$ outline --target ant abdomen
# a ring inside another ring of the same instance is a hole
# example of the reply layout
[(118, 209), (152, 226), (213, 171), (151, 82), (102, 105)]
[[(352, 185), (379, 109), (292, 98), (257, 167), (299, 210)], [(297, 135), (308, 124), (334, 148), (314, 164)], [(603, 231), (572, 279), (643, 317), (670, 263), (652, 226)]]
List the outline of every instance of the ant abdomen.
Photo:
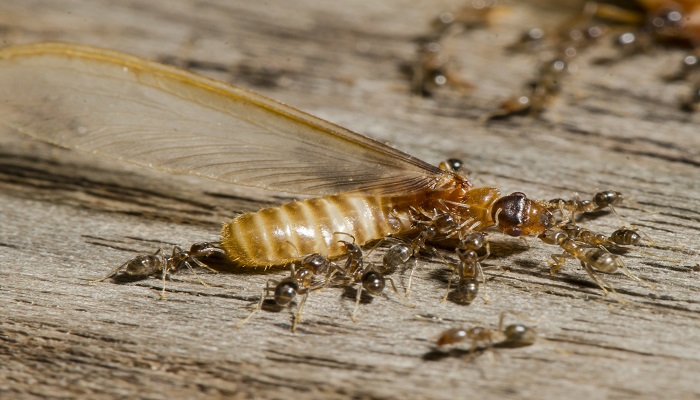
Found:
[(163, 264), (160, 258), (156, 255), (139, 255), (128, 261), (125, 266), (124, 273), (130, 277), (135, 278), (144, 278), (153, 275), (162, 270)]
[(280, 306), (286, 306), (290, 304), (296, 297), (298, 293), (299, 289), (299, 285), (292, 281), (283, 281), (275, 287), (274, 294), (274, 299), (276, 304)]
[(535, 330), (522, 324), (510, 324), (503, 331), (505, 338), (501, 345), (513, 347), (519, 347), (531, 345), (536, 341), (537, 337)]
[(631, 229), (623, 228), (613, 232), (610, 236), (610, 240), (616, 244), (621, 245), (628, 246), (640, 244), (642, 239), (641, 235), (636, 231)]
[(460, 304), (469, 305), (477, 298), (479, 290), (479, 281), (477, 277), (466, 277), (458, 282), (457, 286), (453, 294), (453, 300)]
[(392, 273), (399, 267), (405, 264), (413, 254), (412, 248), (407, 243), (397, 243), (388, 249), (383, 256), (382, 261), (382, 272), (387, 273)]
[(376, 271), (371, 270), (364, 273), (361, 279), (362, 283), (362, 287), (369, 293), (374, 296), (378, 295), (382, 293), (386, 285), (385, 277), (380, 273)]
[(605, 273), (613, 273), (617, 270), (619, 265), (617, 257), (609, 252), (599, 248), (590, 248), (592, 249), (585, 250), (580, 258), (581, 262), (584, 262), (597, 271)]

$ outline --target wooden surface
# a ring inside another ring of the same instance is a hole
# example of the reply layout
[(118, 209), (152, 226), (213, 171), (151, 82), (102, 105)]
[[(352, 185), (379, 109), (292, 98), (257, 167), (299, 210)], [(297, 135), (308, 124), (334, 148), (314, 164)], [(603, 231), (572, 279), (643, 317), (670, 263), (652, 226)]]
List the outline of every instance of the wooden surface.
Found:
[[(660, 78), (676, 69), (683, 52), (665, 49), (607, 66), (590, 65), (590, 58), (610, 50), (606, 45), (577, 61), (578, 70), (566, 81), (563, 95), (541, 119), (520, 118), (483, 125), (478, 119), (523, 85), (536, 66), (537, 56), (509, 54), (503, 50), (524, 28), (554, 20), (550, 11), (528, 6), (513, 7), (490, 29), (466, 33), (449, 42), (461, 74), (477, 86), (470, 94), (442, 91), (429, 100), (412, 98), (401, 66), (415, 57), (415, 39), (427, 31), (430, 20), (441, 11), (459, 7), (458, 1), (213, 1), (78, 1), (6, 0), (0, 3), (0, 37), (3, 45), (51, 40), (80, 42), (123, 51), (185, 67), (254, 90), (393, 145), (434, 164), (448, 157), (464, 158), (477, 183), (542, 198), (588, 196), (605, 187), (620, 190), (651, 212), (621, 206), (622, 221), (611, 213), (587, 220), (585, 225), (608, 232), (633, 223), (655, 240), (645, 253), (629, 253), (624, 260), (634, 273), (658, 287), (654, 291), (619, 274), (608, 276), (626, 303), (604, 296), (580, 267), (572, 262), (557, 275), (550, 275), (546, 262), (554, 249), (531, 239), (528, 243), (493, 234), (493, 257), (487, 262), (489, 304), (481, 298), (468, 307), (441, 301), (449, 273), (443, 265), (420, 259), (407, 308), (391, 293), (361, 306), (359, 322), (352, 323), (353, 294), (334, 288), (310, 295), (298, 333), (290, 333), (290, 312), (262, 312), (240, 330), (234, 324), (248, 314), (266, 280), (286, 273), (234, 269), (199, 275), (212, 286), (204, 287), (189, 273), (180, 273), (168, 285), (167, 301), (158, 301), (161, 282), (155, 278), (127, 284), (86, 282), (103, 276), (130, 257), (164, 247), (217, 239), (220, 224), (237, 213), (286, 201), (273, 194), (182, 176), (170, 176), (45, 145), (2, 129), (0, 138), (0, 398), (58, 397), (103, 398), (437, 398), (696, 398), (700, 396), (700, 287), (698, 271), (700, 240), (700, 116), (677, 111), (677, 99), (688, 92), (682, 83), (666, 84)], [(494, 326), (503, 310), (519, 311), (541, 335), (536, 345), (518, 349), (494, 349), (469, 357), (469, 344), (438, 352), (432, 344), (442, 329), (459, 326)], [(393, 276), (404, 285), (407, 275)]]

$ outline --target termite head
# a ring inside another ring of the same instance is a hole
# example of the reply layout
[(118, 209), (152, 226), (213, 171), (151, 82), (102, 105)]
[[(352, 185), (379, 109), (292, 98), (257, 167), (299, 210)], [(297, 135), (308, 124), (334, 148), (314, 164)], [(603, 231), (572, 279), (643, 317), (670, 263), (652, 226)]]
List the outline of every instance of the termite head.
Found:
[(548, 209), (539, 202), (527, 198), (526, 195), (520, 192), (515, 192), (511, 194), (500, 198), (493, 204), (491, 211), (492, 218), (499, 229), (508, 235), (517, 237), (522, 236), (534, 236), (539, 235), (553, 226), (555, 222), (554, 217)]

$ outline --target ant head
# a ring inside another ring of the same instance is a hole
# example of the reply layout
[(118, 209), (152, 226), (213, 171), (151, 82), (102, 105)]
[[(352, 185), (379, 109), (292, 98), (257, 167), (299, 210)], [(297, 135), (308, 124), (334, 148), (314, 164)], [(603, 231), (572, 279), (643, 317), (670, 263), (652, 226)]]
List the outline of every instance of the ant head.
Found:
[(353, 242), (349, 242), (344, 240), (338, 240), (338, 243), (341, 243), (345, 248), (346, 253), (349, 258), (356, 258), (361, 259), (363, 254), (360, 246), (356, 244), (353, 236)]
[(528, 199), (526, 195), (520, 192), (515, 192), (497, 200), (493, 205), (491, 211), (493, 220), (500, 230), (509, 235), (517, 237), (522, 236), (537, 236), (553, 226), (555, 222), (554, 217), (548, 209), (539, 202)]

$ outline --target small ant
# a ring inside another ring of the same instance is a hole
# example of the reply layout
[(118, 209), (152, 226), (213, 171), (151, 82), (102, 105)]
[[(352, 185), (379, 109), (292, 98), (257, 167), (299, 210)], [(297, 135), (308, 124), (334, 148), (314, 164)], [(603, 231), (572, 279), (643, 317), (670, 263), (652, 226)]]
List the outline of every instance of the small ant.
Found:
[(552, 204), (551, 210), (553, 211), (557, 209), (569, 211), (573, 215), (577, 214), (598, 212), (608, 208), (612, 209), (615, 212), (614, 207), (623, 203), (623, 201), (629, 201), (619, 192), (611, 190), (605, 190), (598, 192), (589, 200), (583, 200), (577, 197), (569, 200), (565, 200), (559, 198), (548, 201)]
[[(352, 316), (353, 323), (357, 321), (357, 313), (363, 289), (373, 296), (377, 296), (383, 293), (387, 280), (392, 285), (394, 292), (398, 294), (396, 287), (392, 279), (385, 276), (384, 272), (375, 267), (372, 263), (364, 263), (363, 254), (361, 248), (357, 244), (344, 241), (339, 241), (345, 245), (348, 256), (344, 267), (337, 267), (330, 277), (332, 283), (346, 287), (350, 287), (356, 283), (360, 284), (356, 292), (356, 301)], [(403, 253), (403, 250), (409, 250), (405, 247), (397, 247), (399, 253)]]
[(559, 246), (565, 253), (552, 255), (551, 268), (550, 272), (554, 274), (563, 267), (568, 259), (576, 259), (580, 261), (581, 265), (584, 269), (598, 285), (607, 296), (608, 292), (606, 287), (616, 293), (613, 287), (603, 278), (596, 272), (613, 273), (619, 269), (622, 269), (623, 273), (631, 279), (648, 286), (644, 281), (631, 273), (624, 264), (619, 256), (611, 253), (602, 245), (591, 247), (592, 245), (588, 243), (576, 240), (568, 235), (564, 230), (550, 229), (538, 237), (545, 243)]
[(510, 324), (504, 328), (503, 323), (506, 312), (501, 312), (497, 329), (494, 329), (481, 326), (477, 326), (469, 328), (454, 328), (443, 331), (438, 338), (436, 342), (437, 346), (441, 347), (446, 345), (450, 345), (462, 342), (466, 340), (471, 340), (470, 352), (473, 354), (481, 344), (485, 344), (489, 348), (494, 346), (511, 348), (528, 346), (533, 344), (537, 340), (537, 335), (535, 330), (523, 324)]
[(570, 222), (562, 227), (562, 230), (571, 238), (582, 242), (592, 246), (603, 246), (607, 247), (630, 246), (641, 244), (642, 236), (636, 230), (625, 228), (618, 229), (608, 236), (590, 230), (579, 226), (574, 223)]
[[(486, 233), (482, 232), (473, 232), (461, 239), (459, 245), (455, 250), (460, 262), (456, 265), (448, 263), (453, 269), (453, 272), (448, 283), (447, 291), (443, 300), (448, 298), (452, 277), (456, 273), (459, 279), (457, 286), (453, 294), (452, 299), (459, 304), (471, 304), (476, 298), (478, 294), (480, 285), (479, 276), (484, 283), (485, 281), (480, 261), (486, 259), (490, 254), (490, 249)], [(476, 252), (483, 249), (485, 250), (485, 254), (481, 256)]]
[(290, 271), (290, 275), (280, 281), (268, 280), (261, 294), (259, 302), (251, 313), (245, 318), (237, 323), (236, 327), (240, 328), (252, 318), (257, 312), (261, 310), (264, 302), (271, 292), (273, 293), (273, 298), (276, 305), (280, 307), (290, 307), (297, 295), (303, 295), (293, 319), (291, 331), (295, 332), (297, 326), (301, 319), (302, 310), (309, 293), (327, 286), (325, 282), (319, 282), (315, 279), (320, 276), (328, 276), (331, 272), (338, 267), (324, 256), (320, 254), (315, 253), (307, 256), (301, 261), (298, 269), (292, 264)]
[(165, 281), (170, 275), (170, 273), (177, 271), (185, 267), (191, 271), (200, 281), (204, 286), (208, 285), (200, 279), (194, 271), (193, 264), (214, 272), (216, 271), (198, 259), (203, 258), (210, 257), (216, 254), (224, 254), (224, 251), (217, 244), (208, 242), (194, 243), (187, 252), (177, 245), (173, 247), (171, 255), (168, 257), (163, 254), (162, 249), (156, 250), (153, 254), (145, 255), (139, 255), (125, 262), (108, 275), (104, 277), (90, 282), (95, 283), (114, 277), (118, 274), (132, 280), (139, 280), (161, 273), (163, 281), (163, 286), (161, 298), (165, 298)]

